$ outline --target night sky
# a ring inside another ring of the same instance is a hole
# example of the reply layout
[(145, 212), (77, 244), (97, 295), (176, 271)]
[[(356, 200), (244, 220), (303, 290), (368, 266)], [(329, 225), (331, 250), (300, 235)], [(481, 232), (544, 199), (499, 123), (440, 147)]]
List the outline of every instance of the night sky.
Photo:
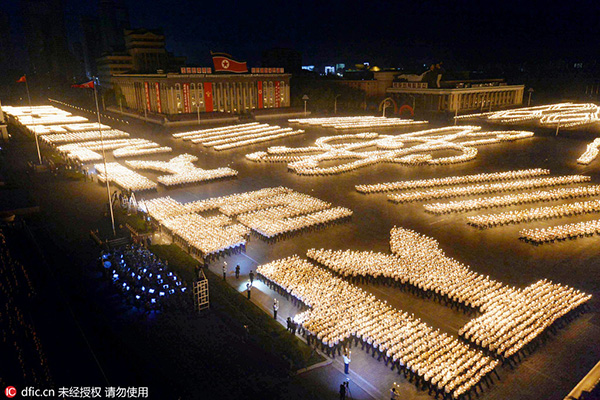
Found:
[[(189, 64), (210, 65), (209, 50), (227, 52), (254, 65), (259, 64), (261, 52), (272, 47), (291, 47), (303, 53), (303, 64), (348, 63), (366, 61), (386, 67), (414, 61), (431, 62), (440, 60), (466, 66), (470, 63), (493, 62), (514, 62), (565, 59), (571, 61), (596, 60), (600, 51), (600, 1), (527, 2), (505, 1), (373, 1), (336, 0), (330, 1), (230, 1), (124, 0), (129, 9), (132, 27), (163, 28), (167, 38), (167, 48), (177, 55), (187, 56)], [(71, 41), (77, 38), (77, 17), (81, 14), (95, 14), (97, 0), (64, 0), (66, 5), (67, 27)], [(0, 7), (15, 15), (18, 11), (18, 0), (2, 0)], [(16, 14), (13, 30), (18, 38), (18, 18)]]

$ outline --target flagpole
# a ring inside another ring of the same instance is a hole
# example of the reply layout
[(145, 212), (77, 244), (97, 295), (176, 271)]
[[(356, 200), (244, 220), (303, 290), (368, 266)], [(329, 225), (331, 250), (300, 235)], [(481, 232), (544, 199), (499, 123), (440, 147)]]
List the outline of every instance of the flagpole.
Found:
[[(39, 163), (41, 165), (42, 163), (40, 150), (37, 131), (35, 131), (34, 134)], [(28, 86), (28, 82), (26, 76), (27, 75), (23, 75), (25, 76), (26, 90), (28, 98), (29, 108), (30, 106), (30, 112), (33, 113), (31, 102), (30, 94)]]
[(93, 83), (95, 101), (97, 112), (98, 123), (100, 135), (102, 151), (104, 170), (108, 201), (110, 212), (112, 226), (113, 236), (116, 236), (115, 224), (109, 185), (109, 175), (106, 164), (105, 148), (104, 147), (103, 132), (101, 124), (99, 109), (99, 105), (98, 101), (96, 85), (96, 78), (94, 78)]

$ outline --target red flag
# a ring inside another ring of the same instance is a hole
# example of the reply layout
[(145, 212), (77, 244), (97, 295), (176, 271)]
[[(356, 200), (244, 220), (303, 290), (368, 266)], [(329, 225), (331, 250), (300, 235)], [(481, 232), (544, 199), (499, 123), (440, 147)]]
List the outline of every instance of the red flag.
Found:
[(23, 75), (23, 76), (19, 78), (16, 82), (17, 83), (25, 83), (26, 81), (26, 75)]
[(190, 90), (190, 83), (183, 83), (182, 87), (183, 91), (184, 108), (184, 112), (186, 113), (190, 113), (191, 111)]
[(76, 84), (70, 86), (73, 88), (94, 88), (94, 81), (92, 80), (88, 81), (90, 82), (86, 82), (81, 84)]
[(258, 89), (258, 108), (261, 109), (263, 108), (263, 86), (262, 84), (263, 82), (259, 80), (257, 83)]
[(210, 82), (204, 82), (204, 94), (205, 108), (206, 112), (213, 112), (214, 110), (212, 91), (212, 83)]
[(215, 69), (215, 72), (223, 72), (244, 73), (248, 72), (246, 62), (240, 62), (236, 61), (229, 55), (225, 53), (215, 53), (211, 52)]

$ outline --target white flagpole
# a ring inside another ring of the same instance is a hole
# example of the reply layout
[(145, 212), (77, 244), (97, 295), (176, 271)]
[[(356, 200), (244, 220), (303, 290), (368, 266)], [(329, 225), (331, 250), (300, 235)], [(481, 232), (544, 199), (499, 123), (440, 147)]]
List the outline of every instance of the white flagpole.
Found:
[[(39, 163), (42, 164), (41, 155), (39, 146), (38, 135), (36, 130), (34, 134)], [(31, 102), (30, 94), (28, 86), (28, 83), (26, 75), (25, 76), (26, 89), (27, 93), (30, 110), (33, 113)]]
[(97, 82), (96, 78), (93, 78), (93, 84), (95, 101), (97, 112), (98, 123), (100, 134), (102, 151), (104, 170), (108, 201), (110, 212), (113, 234), (113, 236), (116, 236), (115, 224), (109, 185), (109, 175), (106, 164), (105, 148), (104, 147), (103, 132), (101, 124), (96, 86)]

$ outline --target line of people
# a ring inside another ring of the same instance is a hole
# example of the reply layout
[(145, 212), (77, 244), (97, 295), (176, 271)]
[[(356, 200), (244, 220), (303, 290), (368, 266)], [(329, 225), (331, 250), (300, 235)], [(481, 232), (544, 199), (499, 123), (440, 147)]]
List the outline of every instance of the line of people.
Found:
[(451, 176), (440, 178), (435, 178), (415, 180), (392, 182), (364, 185), (356, 185), (355, 188), (358, 192), (369, 194), (397, 190), (423, 188), (430, 188), (463, 184), (490, 182), (530, 178), (543, 175), (550, 175), (550, 170), (546, 169), (536, 168), (534, 169), (529, 169), (489, 173), (484, 173), (460, 176)]
[(439, 214), (456, 212), (460, 213), (465, 212), (488, 208), (504, 207), (532, 203), (596, 196), (600, 194), (600, 185), (591, 185), (573, 188), (561, 188), (514, 194), (456, 201), (452, 201), (444, 203), (432, 203), (424, 204), (425, 210), (435, 214)]
[(519, 210), (513, 210), (500, 213), (471, 216), (467, 217), (468, 224), (480, 228), (487, 228), (510, 224), (515, 224), (540, 220), (545, 220), (572, 216), (584, 214), (600, 212), (600, 200), (590, 200), (592, 201), (580, 202)]

